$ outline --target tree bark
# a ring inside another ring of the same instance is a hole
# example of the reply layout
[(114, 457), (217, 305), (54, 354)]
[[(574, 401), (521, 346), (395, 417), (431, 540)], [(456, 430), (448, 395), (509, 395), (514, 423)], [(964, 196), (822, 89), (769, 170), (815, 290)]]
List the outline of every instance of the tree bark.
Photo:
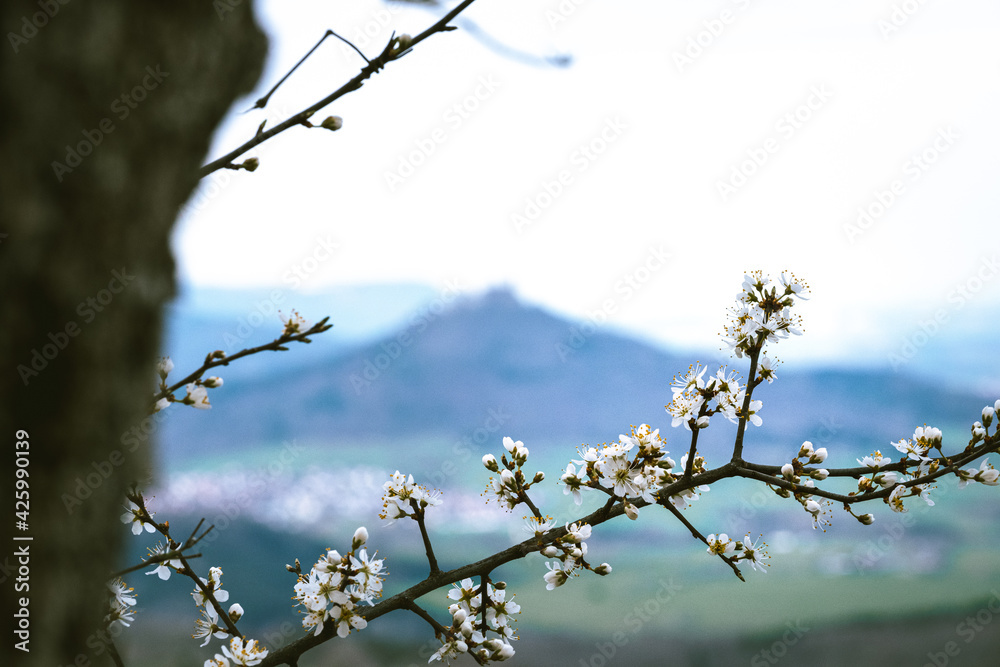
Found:
[[(0, 434), (5, 452), (2, 485), (6, 523), (22, 541), (5, 538), (0, 573), (4, 588), (3, 665), (87, 665), (107, 661), (101, 631), (107, 608), (105, 580), (119, 564), (119, 548), (127, 530), (120, 520), (126, 487), (149, 476), (150, 432), (157, 422), (145, 419), (156, 378), (154, 364), (160, 351), (162, 308), (174, 291), (174, 264), (167, 241), (177, 214), (197, 184), (195, 173), (204, 160), (214, 130), (237, 96), (249, 92), (259, 77), (267, 44), (247, 2), (232, 0), (144, 3), (100, 1), (38, 0), (3, 3), (0, 24), (5, 35), (0, 79), (0, 227), (0, 359), (4, 371)], [(27, 530), (16, 525), (14, 486), (19, 457), (29, 473)], [(27, 621), (29, 653), (16, 648), (25, 636), (13, 632)], [(27, 602), (28, 619), (14, 617)]]

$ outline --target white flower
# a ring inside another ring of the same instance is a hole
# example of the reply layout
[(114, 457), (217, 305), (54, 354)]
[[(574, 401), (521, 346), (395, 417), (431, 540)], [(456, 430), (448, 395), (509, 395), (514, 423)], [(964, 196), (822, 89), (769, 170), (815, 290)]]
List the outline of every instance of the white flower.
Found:
[(140, 510), (139, 506), (130, 500), (127, 500), (128, 506), (124, 507), (128, 511), (120, 516), (121, 521), (126, 524), (131, 523), (132, 525), (131, 530), (134, 535), (140, 535), (145, 527), (147, 533), (155, 532), (156, 529), (154, 525), (145, 520), (140, 517)]
[(761, 380), (766, 380), (771, 384), (776, 378), (775, 370), (776, 362), (769, 357), (765, 355), (760, 360), (758, 366), (758, 373)]
[(169, 373), (174, 369), (174, 365), (169, 356), (166, 356), (161, 358), (157, 365), (157, 371), (161, 378), (161, 379), (165, 379)]
[(765, 574), (768, 564), (762, 561), (770, 558), (764, 549), (767, 546), (761, 535), (756, 543), (752, 540), (749, 532), (744, 538), (742, 542), (743, 554), (740, 560), (749, 562), (751, 568)]
[[(223, 573), (220, 567), (211, 567), (208, 579), (198, 577), (204, 585), (212, 592), (216, 600), (221, 603), (227, 601), (229, 597), (229, 592), (221, 589), (221, 578)], [(192, 595), (196, 605), (201, 606), (206, 604), (206, 599), (202, 589), (196, 586)]]
[(551, 590), (564, 584), (568, 579), (568, 575), (562, 568), (560, 563), (557, 561), (555, 562), (546, 562), (546, 566), (549, 570), (543, 577), (546, 583), (546, 589)]
[(223, 656), (219, 654), (215, 654), (215, 659), (207, 659), (204, 663), (203, 667), (230, 667), (229, 661)]
[(880, 451), (876, 450), (872, 455), (866, 456), (862, 459), (857, 459), (859, 464), (870, 468), (876, 470), (885, 465), (891, 464), (891, 459), (882, 456)]
[(891, 443), (896, 449), (905, 454), (907, 454), (908, 458), (917, 461), (926, 461), (930, 459), (923, 455), (927, 452), (927, 447), (922, 445), (919, 441), (917, 443), (907, 439), (901, 439), (900, 441)]
[(907, 511), (903, 504), (903, 499), (907, 493), (906, 487), (900, 484), (895, 487), (887, 499), (887, 501), (891, 509), (895, 512), (905, 512)]
[(541, 518), (534, 516), (528, 516), (525, 520), (525, 528), (528, 532), (538, 538), (550, 529), (555, 526), (555, 521), (550, 518)]
[(506, 590), (493, 588), (487, 595), (493, 604), (486, 611), (486, 619), (493, 627), (508, 626), (509, 615), (519, 613), (521, 608), (513, 599), (509, 600), (505, 600)]
[(198, 409), (210, 409), (211, 406), (209, 402), (207, 389), (203, 386), (191, 383), (186, 386), (187, 394), (182, 402), (185, 404), (190, 405)]
[(334, 606), (329, 613), (329, 617), (336, 620), (337, 632), (338, 636), (342, 638), (347, 637), (352, 629), (362, 630), (367, 627), (367, 621), (353, 610), (353, 603), (348, 602), (341, 606)]
[(577, 471), (575, 465), (571, 463), (567, 465), (566, 472), (561, 476), (560, 480), (564, 485), (564, 495), (568, 495), (572, 494), (576, 505), (582, 505), (582, 498), (581, 489), (583, 485), (583, 481), (576, 475)]
[(127, 588), (124, 581), (119, 577), (112, 581), (107, 583), (107, 587), (113, 595), (113, 602), (118, 605), (127, 607), (131, 606), (135, 606), (137, 601), (136, 597), (133, 593), (134, 588)]
[(736, 546), (725, 533), (717, 535), (711, 534), (707, 537), (708, 547), (707, 552), (711, 554), (724, 554), (732, 552)]
[(960, 489), (971, 483), (979, 482), (987, 485), (994, 486), (998, 485), (998, 477), (1000, 477), (1000, 471), (996, 470), (989, 464), (988, 459), (984, 459), (981, 463), (979, 469), (971, 468), (960, 470), (956, 473), (960, 479), (958, 486)]
[[(179, 570), (184, 566), (179, 559), (172, 559), (164, 561), (160, 561), (154, 569), (146, 573), (147, 575), (156, 573), (161, 580), (168, 580), (171, 574), (172, 570)], [(148, 549), (150, 557), (161, 555), (170, 551), (168, 546), (158, 544), (153, 549)]]
[(210, 641), (213, 636), (217, 638), (224, 639), (230, 635), (224, 626), (219, 624), (218, 614), (213, 606), (209, 605), (200, 611), (204, 618), (195, 620), (195, 631), (191, 638), (197, 639), (203, 637), (206, 639), (200, 646), (206, 646)]
[(372, 597), (376, 597), (381, 594), (383, 579), (381, 575), (384, 565), (384, 560), (380, 559), (368, 558), (366, 549), (362, 548), (356, 557), (352, 555), (350, 559), (352, 569), (357, 572), (352, 578), (360, 587), (359, 593), (363, 599), (370, 601)]
[(762, 425), (762, 419), (756, 414), (762, 407), (762, 401), (758, 400), (751, 400), (748, 410), (748, 418), (752, 424), (758, 427)]
[(600, 484), (607, 488), (612, 488), (614, 496), (620, 497), (637, 496), (641, 492), (632, 477), (632, 470), (629, 461), (623, 456), (605, 457), (605, 459), (597, 463), (595, 467), (600, 475)]
[(230, 641), (230, 646), (223, 645), (223, 653), (236, 664), (251, 667), (260, 663), (267, 657), (268, 650), (259, 648), (256, 640), (244, 640), (234, 636)]

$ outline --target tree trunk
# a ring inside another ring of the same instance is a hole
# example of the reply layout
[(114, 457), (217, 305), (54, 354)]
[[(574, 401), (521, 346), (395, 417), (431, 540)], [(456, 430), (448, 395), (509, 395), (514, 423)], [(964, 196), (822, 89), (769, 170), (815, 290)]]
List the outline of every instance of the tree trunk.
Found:
[[(106, 662), (99, 633), (107, 606), (104, 582), (115, 567), (126, 528), (119, 519), (127, 486), (149, 476), (149, 421), (144, 424), (156, 378), (154, 367), (160, 348), (163, 303), (173, 295), (174, 265), (167, 242), (175, 218), (196, 185), (195, 171), (204, 162), (212, 133), (234, 100), (251, 89), (260, 73), (267, 44), (246, 2), (231, 0), (144, 3), (100, 1), (40, 0), (4, 3), (0, 13), (5, 42), (0, 77), (0, 311), (0, 358), (4, 372), (0, 436), (6, 452), (2, 483), (6, 522), (23, 541), (5, 540), (0, 577), (4, 582), (3, 665), (82, 665)], [(27, 516), (13, 517), (16, 468), (27, 463), (30, 500)], [(30, 635), (11, 633), (26, 625)]]

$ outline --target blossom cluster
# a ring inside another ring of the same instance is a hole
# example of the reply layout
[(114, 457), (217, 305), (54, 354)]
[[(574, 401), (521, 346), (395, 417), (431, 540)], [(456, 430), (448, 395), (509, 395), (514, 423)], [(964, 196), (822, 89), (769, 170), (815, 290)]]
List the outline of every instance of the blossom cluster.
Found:
[(361, 526), (355, 533), (352, 542), (351, 551), (344, 555), (333, 549), (327, 549), (326, 553), (318, 559), (307, 575), (302, 573), (294, 587), (296, 603), (304, 608), (303, 627), (319, 636), (328, 621), (335, 624), (338, 636), (346, 637), (352, 629), (361, 630), (367, 626), (367, 622), (356, 607), (362, 602), (372, 605), (372, 600), (382, 595), (384, 560), (369, 557), (364, 546), (368, 538), (367, 530)]
[[(512, 615), (520, 612), (520, 605), (513, 600), (513, 595), (508, 600), (505, 582), (496, 582), (496, 586), (485, 583), (485, 595), (482, 586), (475, 584), (471, 578), (466, 578), (449, 590), (448, 599), (453, 600), (448, 609), (452, 617), (452, 625), (447, 630), (443, 645), (429, 658), (428, 663), (457, 657), (464, 653), (472, 653), (482, 665), (492, 661), (504, 661), (516, 654), (510, 642), (517, 639), (512, 626)], [(496, 633), (497, 637), (487, 637), (490, 632)]]
[[(541, 472), (536, 472), (531, 482), (527, 482), (522, 467), (527, 462), (529, 451), (522, 441), (515, 441), (509, 437), (503, 437), (503, 445), (507, 453), (502, 455), (499, 464), (492, 454), (485, 455), (482, 460), (483, 465), (492, 472), (499, 474), (499, 478), (490, 477), (486, 492), (495, 496), (497, 501), (511, 510), (526, 499), (525, 493), (533, 485), (542, 481), (545, 475)], [(510, 460), (506, 457), (510, 453)]]
[(124, 627), (129, 627), (134, 618), (134, 606), (138, 603), (132, 587), (127, 587), (124, 581), (119, 577), (107, 583), (109, 591), (109, 612), (104, 619), (106, 626), (110, 629), (113, 624), (118, 624)]
[[(211, 405), (208, 396), (208, 389), (222, 387), (224, 382), (222, 378), (215, 376), (196, 380), (185, 385), (186, 395), (179, 400), (171, 392), (156, 401), (153, 408), (154, 413), (166, 409), (173, 402), (189, 405), (197, 409), (210, 409)], [(159, 394), (167, 391), (166, 378), (173, 369), (174, 365), (170, 357), (164, 357), (157, 363), (157, 372), (160, 378)], [(219, 351), (210, 356), (224, 354)]]
[[(707, 428), (712, 415), (720, 413), (735, 424), (740, 417), (745, 417), (758, 427), (763, 423), (758, 413), (763, 405), (760, 400), (751, 400), (745, 416), (742, 411), (746, 388), (739, 383), (737, 373), (733, 371), (728, 372), (725, 366), (720, 367), (714, 375), (705, 380), (706, 367), (697, 364), (690, 367), (687, 374), (679, 378), (675, 377), (672, 384), (673, 399), (665, 408), (673, 418), (672, 427), (682, 425), (688, 430), (695, 428)], [(763, 373), (770, 381), (774, 379), (774, 362), (766, 356), (762, 361), (762, 369), (766, 363), (766, 369)]]
[[(564, 494), (572, 494), (577, 505), (582, 503), (581, 488), (604, 488), (609, 495), (622, 500), (627, 515), (633, 519), (637, 518), (638, 510), (632, 501), (640, 499), (650, 504), (657, 502), (655, 495), (659, 490), (680, 478), (686, 469), (688, 454), (682, 455), (679, 472), (674, 472), (675, 463), (664, 448), (665, 443), (659, 434), (659, 429), (653, 429), (646, 423), (636, 428), (632, 427), (628, 435), (620, 434), (618, 442), (580, 450), (581, 460), (572, 460), (559, 480), (564, 486)], [(708, 492), (709, 486), (697, 485), (670, 496), (669, 501), (680, 510), (699, 498), (698, 492)], [(696, 454), (691, 466), (693, 474), (704, 472), (704, 458)]]
[(412, 475), (404, 475), (397, 470), (383, 486), (383, 509), (379, 516), (384, 519), (388, 519), (388, 525), (401, 518), (408, 517), (415, 519), (421, 517), (426, 507), (440, 505), (442, 501), (439, 492), (426, 489), (422, 486), (416, 485)]
[[(141, 496), (135, 495), (127, 499), (126, 512), (120, 516), (122, 523), (131, 524), (131, 530), (134, 535), (160, 530), (168, 539), (149, 549), (149, 560), (155, 559), (156, 566), (145, 574), (156, 575), (161, 580), (168, 581), (174, 571), (199, 580), (191, 594), (203, 617), (195, 620), (195, 631), (192, 637), (205, 639), (201, 646), (207, 646), (213, 637), (220, 639), (230, 638), (229, 645), (222, 645), (222, 654), (216, 654), (214, 659), (205, 660), (204, 667), (229, 667), (233, 665), (251, 667), (263, 661), (269, 652), (254, 640), (242, 637), (235, 630), (235, 623), (245, 614), (240, 604), (231, 605), (227, 614), (229, 624), (219, 617), (219, 604), (229, 599), (229, 592), (222, 588), (222, 570), (218, 567), (210, 567), (208, 578), (197, 577), (186, 567), (180, 555), (181, 545), (170, 538), (166, 525), (157, 525), (152, 519), (153, 514), (147, 510)], [(120, 578), (108, 584), (112, 596), (111, 600), (112, 612), (105, 619), (110, 623), (119, 623), (127, 627), (133, 619), (133, 607), (136, 603), (135, 597)]]
[(603, 577), (611, 573), (612, 567), (607, 563), (602, 563), (596, 567), (591, 567), (585, 559), (588, 549), (585, 540), (591, 536), (593, 527), (585, 523), (566, 523), (566, 533), (540, 550), (541, 554), (547, 558), (556, 558), (551, 562), (546, 562), (547, 572), (543, 578), (546, 583), (546, 590), (552, 590), (562, 585), (572, 576), (578, 576), (581, 569), (588, 569)]
[(732, 541), (726, 533), (717, 534), (710, 534), (706, 539), (708, 544), (707, 553), (722, 556), (734, 562), (747, 562), (754, 569), (764, 574), (769, 564), (764, 562), (770, 558), (765, 549), (767, 545), (761, 535), (755, 543), (748, 532), (742, 541)]
[[(781, 469), (781, 474), (784, 479), (793, 484), (800, 485), (796, 491), (791, 492), (784, 488), (780, 487), (774, 489), (777, 494), (783, 497), (794, 495), (812, 519), (814, 529), (830, 524), (830, 502), (822, 498), (817, 498), (807, 491), (801, 490), (815, 488), (815, 480), (825, 480), (830, 472), (824, 468), (806, 468), (806, 466), (823, 463), (828, 455), (827, 449), (822, 447), (816, 450), (810, 441), (805, 441), (800, 447), (799, 451), (792, 461), (783, 465)], [(803, 475), (808, 479), (802, 480)]]
[(808, 285), (790, 273), (782, 273), (780, 278), (781, 290), (776, 284), (768, 288), (772, 281), (758, 270), (745, 275), (741, 293), (737, 295), (737, 307), (730, 312), (730, 321), (724, 328), (725, 335), (723, 341), (738, 358), (751, 355), (752, 351), (765, 343), (787, 338), (789, 334), (801, 335), (801, 317), (791, 313), (796, 298), (807, 299), (802, 293), (808, 291)]

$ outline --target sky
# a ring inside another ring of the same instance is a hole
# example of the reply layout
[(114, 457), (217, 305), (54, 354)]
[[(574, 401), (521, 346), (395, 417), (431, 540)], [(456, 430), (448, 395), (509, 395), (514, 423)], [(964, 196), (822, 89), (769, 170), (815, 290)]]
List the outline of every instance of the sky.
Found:
[[(1000, 308), (1000, 270), (996, 221), (1000, 203), (997, 111), (1000, 100), (1000, 5), (990, 2), (725, 0), (716, 2), (561, 0), (478, 0), (462, 15), (515, 52), (572, 59), (570, 67), (540, 66), (491, 48), (462, 29), (432, 37), (314, 118), (343, 117), (341, 130), (292, 128), (246, 154), (261, 161), (255, 173), (223, 171), (205, 178), (183, 214), (174, 239), (180, 281), (189, 287), (279, 287), (310, 292), (348, 285), (416, 283), (472, 294), (499, 285), (560, 314), (677, 347), (713, 347), (746, 270), (791, 271), (809, 283), (813, 297), (802, 305), (806, 336), (783, 345), (778, 356), (787, 361), (882, 363), (938, 340), (973, 331), (988, 337)], [(393, 32), (417, 34), (445, 12), (368, 0), (352, 2), (257, 3), (258, 16), (272, 43), (259, 89), (235, 106), (216, 136), (210, 160), (244, 142), (265, 118), (270, 126), (332, 92), (361, 68), (360, 56), (331, 39), (273, 95), (267, 109), (241, 114), (331, 28), (369, 55), (378, 54)]]

